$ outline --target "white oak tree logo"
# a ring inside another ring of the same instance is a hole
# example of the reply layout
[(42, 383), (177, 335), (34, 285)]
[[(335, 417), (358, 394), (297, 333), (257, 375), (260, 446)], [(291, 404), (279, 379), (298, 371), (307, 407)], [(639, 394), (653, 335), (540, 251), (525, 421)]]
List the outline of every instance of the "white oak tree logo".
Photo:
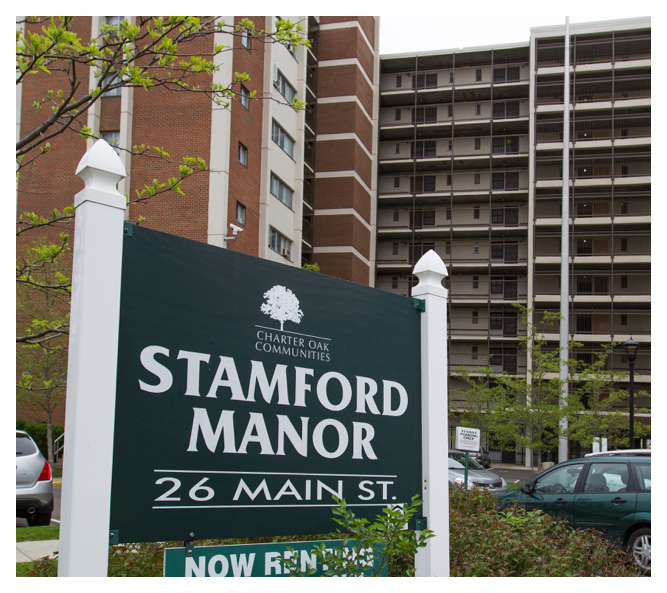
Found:
[(261, 307), (261, 312), (280, 322), (280, 329), (282, 332), (284, 321), (290, 321), (299, 324), (303, 314), (299, 306), (299, 301), (292, 291), (284, 286), (276, 285), (262, 295), (267, 300)]

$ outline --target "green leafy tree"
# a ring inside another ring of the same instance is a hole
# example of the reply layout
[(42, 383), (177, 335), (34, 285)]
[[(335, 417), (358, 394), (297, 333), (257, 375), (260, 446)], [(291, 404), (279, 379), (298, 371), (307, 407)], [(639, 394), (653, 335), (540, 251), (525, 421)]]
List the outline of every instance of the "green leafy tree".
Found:
[[(555, 448), (562, 433), (560, 421), (568, 415), (569, 400), (561, 401), (564, 383), (559, 377), (561, 365), (560, 350), (548, 348), (545, 336), (547, 330), (560, 320), (560, 313), (545, 312), (539, 325), (532, 322), (533, 310), (514, 304), (520, 311), (522, 322), (527, 331), (519, 340), (520, 346), (532, 364), (528, 365), (526, 378), (504, 372), (498, 374), (491, 367), (480, 368), (475, 371), (478, 376), (463, 372), (456, 375), (467, 383), (468, 389), (460, 391), (468, 408), (468, 401), (472, 410), (465, 420), (472, 423), (481, 418), (497, 440), (503, 443), (514, 443), (518, 446), (536, 451), (540, 469), (542, 452)], [(569, 342), (569, 348), (579, 346), (577, 342)]]
[[(226, 53), (232, 52), (234, 47), (215, 43), (214, 34), (225, 33), (232, 37), (248, 35), (260, 43), (280, 43), (296, 47), (309, 44), (300, 24), (281, 19), (277, 20), (273, 32), (257, 28), (251, 20), (243, 19), (235, 25), (226, 23), (219, 17), (146, 16), (102, 26), (100, 32), (84, 39), (77, 32), (77, 17), (66, 16), (29, 17), (16, 24), (16, 89), (36, 76), (47, 90), (32, 103), (38, 123), (20, 131), (16, 144), (16, 177), (38, 166), (46, 153), (56, 154), (62, 144), (74, 138), (82, 143), (99, 137), (87, 124), (87, 113), (106, 93), (124, 87), (132, 87), (148, 92), (158, 89), (204, 97), (225, 108), (240, 95), (240, 83), (248, 84), (249, 75), (237, 72), (225, 85), (214, 81), (213, 77)], [(74, 208), (70, 205), (42, 212), (22, 211), (19, 186), (16, 233), (19, 253), (16, 265), (17, 293), (17, 389), (21, 398), (41, 396), (47, 399), (63, 392), (64, 376), (59, 370), (54, 376), (54, 358), (65, 359), (56, 365), (66, 364), (71, 282), (69, 254)], [(183, 195), (187, 180), (208, 171), (205, 161), (196, 155), (172, 156), (162, 147), (144, 143), (118, 149), (137, 157), (167, 164), (174, 171), (165, 179), (156, 179), (126, 198), (129, 206), (172, 192)], [(57, 197), (57, 187), (50, 188), (58, 204), (70, 204), (73, 196)], [(305, 107), (301, 100), (296, 99), (289, 105), (297, 111)], [(281, 98), (271, 99), (285, 104)]]
[[(607, 369), (607, 362), (616, 344), (604, 344), (603, 350), (592, 364), (577, 363), (573, 371), (568, 419), (568, 436), (586, 447), (591, 447), (594, 441), (603, 437), (608, 439), (608, 445), (626, 449), (629, 445), (629, 417), (628, 413), (629, 395), (625, 389), (618, 389), (619, 381), (626, 379), (629, 372), (615, 372)], [(634, 434), (638, 439), (650, 433), (650, 428), (636, 419), (634, 425)], [(648, 393), (640, 390), (637, 397), (649, 397)], [(649, 412), (643, 408), (636, 408), (636, 412)]]

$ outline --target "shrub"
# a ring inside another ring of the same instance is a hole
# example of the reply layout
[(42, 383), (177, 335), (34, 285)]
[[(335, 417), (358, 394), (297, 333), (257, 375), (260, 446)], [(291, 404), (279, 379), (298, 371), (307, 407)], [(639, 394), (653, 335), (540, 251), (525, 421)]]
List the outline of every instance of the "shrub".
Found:
[(518, 577), (553, 576), (637, 576), (636, 569), (626, 553), (610, 542), (602, 538), (600, 533), (593, 530), (573, 530), (563, 521), (544, 514), (538, 510), (529, 512), (522, 507), (499, 511), (495, 508), (496, 498), (488, 491), (474, 489), (467, 492), (454, 486), (450, 490), (450, 576), (513, 576)]
[[(47, 453), (48, 449), (47, 444), (47, 424), (42, 422), (35, 422), (20, 420), (16, 420), (16, 429), (25, 431), (30, 435), (35, 442), (43, 456), (47, 459)], [(64, 430), (64, 426), (54, 424), (52, 427), (54, 440), (63, 434)]]

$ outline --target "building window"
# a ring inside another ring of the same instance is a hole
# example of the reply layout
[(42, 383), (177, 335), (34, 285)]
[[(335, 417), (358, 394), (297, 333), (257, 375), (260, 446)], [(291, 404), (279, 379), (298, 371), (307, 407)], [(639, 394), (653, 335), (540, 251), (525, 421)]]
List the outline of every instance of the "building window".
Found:
[(476, 108), (475, 115), (479, 116), (480, 114), (481, 116), (481, 104), (476, 104)]
[(452, 151), (453, 146), (453, 142), (450, 138), (450, 140), (448, 140), (448, 151)]
[(496, 118), (504, 118), (505, 116), (505, 103), (500, 102), (502, 103), (494, 103), (493, 106), (493, 117)]
[(244, 205), (237, 201), (236, 204), (236, 219), (240, 224), (245, 225), (246, 223), (246, 208)]
[(449, 174), (447, 176), (447, 186), (451, 186), (452, 184), (452, 176), (453, 175)]
[(392, 248), (392, 255), (398, 255), (399, 253), (398, 243), (393, 243)]
[(474, 176), (474, 184), (480, 184), (481, 174), (479, 173), (475, 173)]
[(289, 259), (291, 256), (291, 249), (292, 241), (288, 239), (272, 227), (270, 229), (270, 240), (269, 247), (273, 250)]
[(400, 121), (401, 119), (401, 109), (399, 108), (398, 107), (395, 111), (395, 121)]
[(453, 115), (453, 109), (452, 105), (448, 105), (448, 117), (452, 117)]
[(479, 242), (475, 242), (474, 245), (474, 254), (479, 254)]
[(393, 278), (392, 276), (392, 289), (398, 289), (398, 277), (394, 276)]
[(478, 82), (482, 81), (482, 70), (480, 69), (476, 69), (476, 82)]
[(621, 238), (621, 252), (627, 252), (628, 250), (628, 239), (626, 238)]
[(399, 154), (400, 152), (400, 143), (396, 143), (395, 146), (395, 154)]
[(445, 247), (445, 254), (447, 255), (451, 255), (451, 244), (450, 242), (446, 242)]
[(622, 275), (620, 278), (620, 284), (622, 289), (627, 289), (628, 287), (628, 276), (626, 275)]
[(295, 142), (274, 119), (273, 121), (272, 128), (272, 139), (281, 149), (293, 159), (294, 157), (294, 150)]
[(396, 209), (393, 213), (393, 220), (394, 222), (398, 222), (399, 220), (399, 211), (397, 210)]
[(504, 222), (504, 209), (500, 208), (500, 209), (496, 208), (492, 209), (492, 224), (502, 225)]
[(478, 289), (479, 287), (479, 277), (477, 276), (473, 276), (472, 287), (474, 289)]
[(620, 319), (621, 325), (623, 326), (627, 326), (628, 324), (628, 318), (627, 314), (621, 314)]
[(432, 176), (424, 176), (424, 192), (435, 192), (435, 175), (430, 175)]
[(478, 324), (479, 319), (478, 312), (479, 311), (472, 311), (472, 324)]
[(251, 47), (251, 39), (250, 32), (247, 30), (243, 30), (241, 34), (241, 43), (243, 47), (250, 51)]
[(451, 72), (449, 74), (449, 83), (453, 83), (454, 81), (454, 74), (455, 73)]
[(424, 210), (422, 214), (423, 214), (423, 226), (435, 226), (435, 210)]
[(505, 68), (495, 68), (493, 72), (494, 74), (494, 82), (505, 82)]
[(296, 91), (287, 80), (277, 67), (277, 61), (274, 61), (274, 80), (273, 82), (274, 86), (285, 99), (291, 104), (294, 100), (296, 96)]
[(451, 208), (447, 208), (446, 211), (446, 220), (450, 220), (451, 222), (452, 216), (452, 212)]
[(292, 207), (293, 190), (283, 183), (278, 177), (271, 173), (270, 184), (270, 192), (282, 202), (291, 209)]
[(120, 149), (118, 145), (119, 141), (119, 131), (109, 131), (101, 133), (101, 139), (105, 140), (114, 150), (119, 155)]
[(477, 360), (478, 358), (478, 346), (472, 346), (472, 358), (473, 360)]
[(400, 177), (394, 177), (394, 188), (399, 188), (400, 186)]
[(473, 218), (476, 220), (479, 220), (480, 218), (480, 207), (478, 206), (474, 206), (473, 214)]
[(402, 77), (403, 76), (399, 75), (397, 76), (396, 77), (396, 88), (401, 88), (402, 86)]
[(437, 87), (437, 73), (433, 73), (429, 74), (426, 74), (425, 80), (425, 84), (426, 88), (433, 88)]
[(238, 160), (243, 166), (247, 167), (248, 152), (247, 147), (245, 147), (240, 141), (238, 144)]
[[(102, 79), (100, 84), (100, 88), (103, 88), (108, 85), (116, 84), (120, 82), (120, 78), (114, 73), (110, 73)], [(121, 88), (120, 86), (113, 89), (107, 91), (103, 93), (103, 97), (113, 97), (121, 95)]]
[(481, 148), (481, 138), (475, 138), (475, 150), (480, 150)]
[(242, 85), (241, 84), (240, 93), (240, 102), (242, 106), (249, 110), (249, 102), (250, 94), (248, 90)]

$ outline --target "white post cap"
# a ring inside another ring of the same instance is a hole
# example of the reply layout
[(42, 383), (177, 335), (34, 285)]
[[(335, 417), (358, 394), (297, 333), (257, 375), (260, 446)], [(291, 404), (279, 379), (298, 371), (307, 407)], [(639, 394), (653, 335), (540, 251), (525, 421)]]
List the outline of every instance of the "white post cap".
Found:
[[(105, 141), (100, 139), (85, 153), (78, 165), (76, 175), (84, 181), (86, 187), (75, 196), (75, 206), (77, 207), (85, 201), (94, 201), (110, 206), (125, 209), (125, 198), (118, 191), (116, 187), (119, 181), (126, 177), (126, 171), (120, 158), (109, 144)], [(88, 190), (97, 190), (92, 193)], [(90, 197), (94, 194), (95, 198)]]
[(442, 285), (442, 281), (448, 274), (445, 264), (439, 255), (432, 249), (421, 257), (415, 266), (413, 273), (419, 280), (419, 284), (412, 289), (412, 296), (419, 296), (426, 293), (437, 294), (446, 297), (448, 292)]

